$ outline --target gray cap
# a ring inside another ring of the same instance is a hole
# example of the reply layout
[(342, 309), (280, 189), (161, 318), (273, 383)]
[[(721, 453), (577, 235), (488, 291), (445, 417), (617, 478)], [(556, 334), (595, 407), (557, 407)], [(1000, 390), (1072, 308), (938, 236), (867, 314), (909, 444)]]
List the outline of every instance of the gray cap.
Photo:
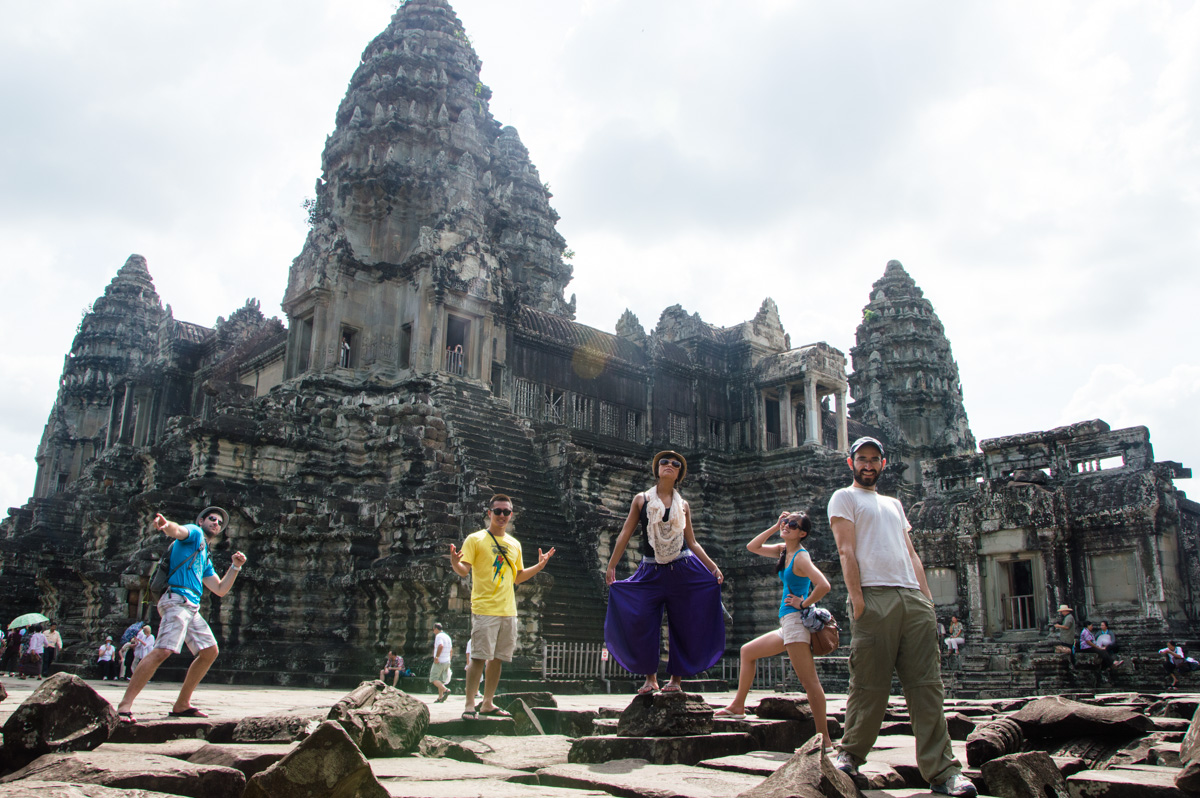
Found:
[(859, 438), (852, 443), (850, 447), (850, 455), (853, 456), (858, 450), (864, 446), (869, 445), (875, 446), (880, 452), (881, 456), (885, 456), (885, 451), (882, 443), (878, 440), (872, 437), (868, 437), (864, 436)]

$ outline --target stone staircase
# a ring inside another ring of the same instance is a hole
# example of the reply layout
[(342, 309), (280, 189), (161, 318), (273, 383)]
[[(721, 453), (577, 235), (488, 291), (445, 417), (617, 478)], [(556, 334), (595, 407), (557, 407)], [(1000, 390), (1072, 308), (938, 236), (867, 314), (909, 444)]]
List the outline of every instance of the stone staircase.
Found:
[[(463, 522), (464, 535), (482, 528), (486, 499), (495, 492), (512, 495), (516, 510), (513, 532), (522, 545), (526, 568), (536, 563), (538, 549), (556, 548), (556, 553), (544, 572), (533, 578), (535, 583), (551, 582), (540, 607), (539, 636), (548, 640), (575, 642), (602, 642), (605, 611), (603, 581), (595, 552), (595, 541), (581, 535), (567, 515), (562, 492), (550, 477), (550, 470), (527, 425), (484, 387), (463, 381), (455, 381), (436, 388), (432, 395), (446, 417), (448, 433), (464, 472), (462, 481), (469, 505), (478, 508), (478, 516), (467, 514)], [(524, 587), (517, 586), (518, 601)], [(521, 613), (532, 610), (523, 604)]]

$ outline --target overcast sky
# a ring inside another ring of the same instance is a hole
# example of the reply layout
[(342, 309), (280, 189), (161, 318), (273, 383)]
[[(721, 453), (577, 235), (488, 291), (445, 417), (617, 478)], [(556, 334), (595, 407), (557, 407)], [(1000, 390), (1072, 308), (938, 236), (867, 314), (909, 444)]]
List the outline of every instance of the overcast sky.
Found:
[[(777, 302), (794, 346), (821, 340), (848, 352), (871, 287), (891, 258), (901, 260), (940, 314), (959, 364), (971, 427), (979, 440), (1092, 418), (1150, 428), (1156, 456), (1200, 469), (1200, 367), (1191, 326), (1200, 292), (1200, 4), (1167, 2), (825, 3), (782, 0), (458, 0), (453, 4), (482, 60), (496, 119), (518, 129), (562, 217), (559, 228), (573, 251), (579, 321), (610, 332), (626, 306), (651, 330), (663, 308), (676, 303), (722, 327), (751, 318), (767, 295)], [(78, 320), (132, 252), (146, 256), (160, 296), (181, 319), (209, 326), (253, 296), (274, 316), (307, 228), (301, 202), (311, 195), (336, 108), (366, 44), (385, 27), (396, 3), (383, 0), (24, 2), (0, 0), (0, 283), (8, 305), (0, 317), (0, 508), (25, 503), (33, 488), (36, 448)]]

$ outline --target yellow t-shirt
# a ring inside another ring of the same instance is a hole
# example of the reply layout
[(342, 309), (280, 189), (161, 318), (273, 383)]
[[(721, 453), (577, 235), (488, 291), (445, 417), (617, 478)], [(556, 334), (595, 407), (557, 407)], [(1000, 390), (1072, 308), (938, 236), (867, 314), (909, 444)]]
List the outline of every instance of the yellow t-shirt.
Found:
[[(468, 536), (462, 545), (462, 561), (471, 566), (472, 582), (472, 613), (478, 615), (516, 617), (516, 611), (514, 587), (516, 573), (523, 569), (521, 544), (511, 535), (496, 536), (496, 543), (485, 528)], [(503, 556), (496, 546), (497, 541), (503, 549)]]

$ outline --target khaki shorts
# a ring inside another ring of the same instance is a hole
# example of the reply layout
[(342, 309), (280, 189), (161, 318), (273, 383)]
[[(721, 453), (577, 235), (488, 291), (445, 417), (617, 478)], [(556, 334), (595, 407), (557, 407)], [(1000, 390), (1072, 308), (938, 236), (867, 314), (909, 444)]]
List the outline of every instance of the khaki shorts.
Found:
[(516, 641), (516, 618), (512, 616), (489, 616), (472, 614), (471, 659), (491, 660), (496, 659), (511, 663)]
[(217, 642), (208, 624), (200, 615), (198, 606), (173, 593), (166, 593), (159, 601), (157, 606), (161, 617), (159, 632), (154, 647), (173, 651), (179, 654), (185, 642), (193, 655), (202, 650), (216, 646)]
[(444, 685), (451, 681), (451, 667), (449, 662), (445, 663), (439, 663), (435, 661), (432, 666), (428, 678), (429, 683), (440, 682)]
[(785, 645), (796, 643), (811, 643), (811, 631), (802, 624), (799, 611), (782, 616), (781, 621), (781, 628), (780, 633), (783, 638)]

